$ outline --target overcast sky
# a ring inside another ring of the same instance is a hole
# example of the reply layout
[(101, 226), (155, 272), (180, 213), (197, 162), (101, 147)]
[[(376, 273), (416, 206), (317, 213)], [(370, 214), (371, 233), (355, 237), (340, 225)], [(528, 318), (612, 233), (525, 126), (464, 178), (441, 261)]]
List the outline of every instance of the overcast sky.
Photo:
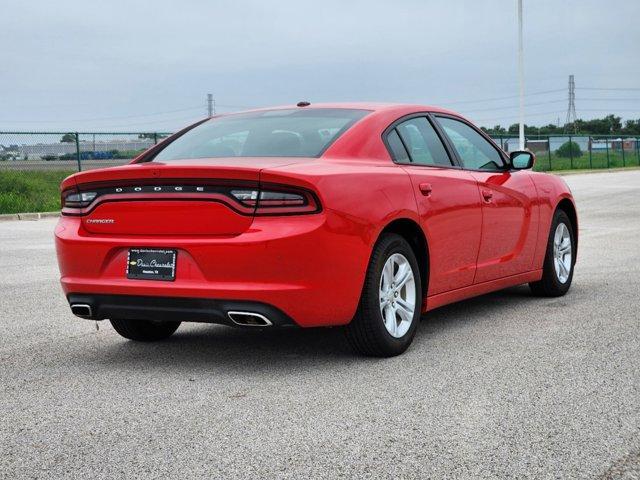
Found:
[[(435, 0), (353, 1), (343, 0), (221, 1), (115, 0), (95, 2), (84, 0), (34, 1), (6, 0), (3, 4), (0, 39), (0, 130), (173, 130), (205, 115), (205, 95), (213, 92), (219, 112), (252, 107), (295, 103), (299, 100), (320, 101), (381, 101), (431, 104), (449, 107), (486, 126), (517, 122), (517, 98), (492, 100), (518, 94), (516, 0)], [(575, 74), (578, 118), (591, 118), (611, 112), (626, 118), (640, 118), (640, 0), (525, 0), (525, 68), (528, 124), (565, 122), (568, 74)], [(586, 87), (612, 90), (582, 90)]]

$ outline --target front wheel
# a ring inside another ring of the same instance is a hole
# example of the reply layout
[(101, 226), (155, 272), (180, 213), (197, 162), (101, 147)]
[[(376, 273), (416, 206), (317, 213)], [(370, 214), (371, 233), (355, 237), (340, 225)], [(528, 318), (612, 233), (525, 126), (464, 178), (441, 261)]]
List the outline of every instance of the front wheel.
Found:
[(388, 357), (401, 354), (409, 347), (415, 335), (420, 318), (422, 303), (421, 279), (416, 258), (412, 248), (404, 238), (396, 234), (383, 234), (375, 246), (370, 260), (360, 301), (355, 317), (345, 328), (347, 339), (355, 351), (365, 355), (383, 357)]
[(564, 295), (569, 290), (572, 280), (575, 262), (575, 240), (571, 221), (566, 213), (562, 210), (556, 210), (554, 216), (549, 236), (543, 268), (543, 275), (541, 280), (529, 284), (533, 293), (538, 296), (555, 297)]
[(177, 321), (164, 321), (160, 322), (145, 320), (134, 320), (112, 319), (110, 321), (115, 331), (123, 337), (131, 340), (148, 342), (160, 340), (170, 337), (177, 329), (181, 322)]

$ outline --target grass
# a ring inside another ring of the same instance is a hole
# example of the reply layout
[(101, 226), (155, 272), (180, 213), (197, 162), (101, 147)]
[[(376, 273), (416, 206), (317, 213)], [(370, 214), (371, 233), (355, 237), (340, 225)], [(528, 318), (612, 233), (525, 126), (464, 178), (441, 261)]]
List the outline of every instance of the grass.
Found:
[(60, 200), (59, 185), (63, 179), (75, 171), (72, 170), (36, 171), (12, 171), (2, 170), (0, 174), (0, 214), (39, 212), (56, 211), (60, 209)]

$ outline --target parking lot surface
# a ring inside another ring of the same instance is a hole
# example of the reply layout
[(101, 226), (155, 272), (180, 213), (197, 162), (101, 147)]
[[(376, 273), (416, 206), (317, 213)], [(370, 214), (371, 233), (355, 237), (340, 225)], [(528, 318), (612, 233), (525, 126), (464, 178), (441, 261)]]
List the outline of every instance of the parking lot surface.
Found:
[(73, 317), (60, 290), (52, 236), (55, 220), (2, 222), (0, 231), (0, 478), (323, 478), (498, 478), (640, 478), (640, 170), (565, 176), (577, 199), (580, 221), (580, 244), (573, 288), (565, 298), (535, 299), (525, 285), (434, 310), (424, 317), (413, 345), (404, 355), (390, 359), (363, 358), (352, 355), (339, 329), (264, 331), (247, 331), (218, 326), (183, 324), (172, 339), (151, 345), (124, 341), (103, 321), (100, 325)]

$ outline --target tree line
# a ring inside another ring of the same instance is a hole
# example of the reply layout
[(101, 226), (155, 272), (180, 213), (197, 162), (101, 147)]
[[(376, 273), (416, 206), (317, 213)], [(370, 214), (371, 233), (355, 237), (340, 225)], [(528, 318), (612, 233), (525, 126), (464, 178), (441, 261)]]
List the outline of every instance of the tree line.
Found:
[[(525, 124), (525, 135), (531, 135), (577, 134), (594, 135), (610, 135), (633, 136), (640, 136), (640, 119), (622, 121), (621, 117), (610, 114), (602, 118), (587, 120), (578, 119), (574, 122), (561, 126), (550, 124), (539, 127)], [(518, 123), (511, 125), (507, 128), (497, 125), (492, 128), (480, 127), (486, 132), (496, 135), (518, 134)]]

